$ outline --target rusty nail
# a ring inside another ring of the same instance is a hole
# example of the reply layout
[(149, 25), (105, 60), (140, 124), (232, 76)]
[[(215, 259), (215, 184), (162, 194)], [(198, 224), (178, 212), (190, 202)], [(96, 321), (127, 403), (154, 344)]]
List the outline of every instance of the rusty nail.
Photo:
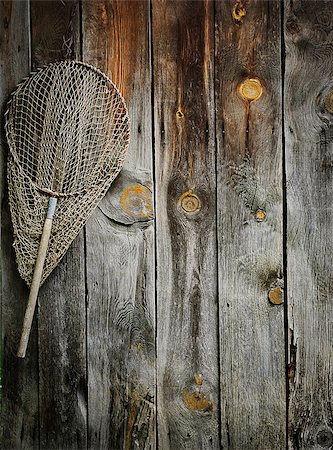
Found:
[(239, 92), (242, 97), (247, 100), (251, 102), (251, 101), (258, 100), (261, 96), (263, 92), (263, 88), (261, 83), (258, 79), (254, 78), (245, 78), (247, 79), (243, 80), (239, 86)]
[(276, 287), (276, 288), (271, 289), (268, 294), (269, 301), (273, 304), (275, 305), (279, 305), (283, 303), (284, 301), (283, 291), (280, 287)]

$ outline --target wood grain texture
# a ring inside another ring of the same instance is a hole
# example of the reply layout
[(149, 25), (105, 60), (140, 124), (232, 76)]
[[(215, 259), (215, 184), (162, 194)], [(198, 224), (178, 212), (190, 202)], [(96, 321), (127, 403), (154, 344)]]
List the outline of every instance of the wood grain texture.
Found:
[(64, 59), (80, 59), (80, 13), (79, 0), (31, 0), (31, 42), (32, 70), (49, 63)]
[(152, 5), (155, 127), (156, 159), (157, 275), (157, 361), (158, 431), (159, 448), (165, 449), (219, 449), (219, 401), (216, 281), (215, 177), (215, 162), (214, 143), (215, 135), (213, 81), (213, 50), (214, 34), (213, 3), (209, 1), (173, 1), (155, 0)]
[[(63, 259), (42, 287), (39, 296), (39, 325), (38, 329), (39, 349), (39, 393), (40, 423), (40, 448), (83, 449), (86, 445), (87, 410), (86, 359), (86, 325), (84, 236), (82, 231), (73, 243)], [(32, 36), (31, 41), (32, 67), (37, 68), (54, 61), (71, 57), (80, 59), (80, 18), (78, 1), (49, 1), (31, 0), (31, 16)]]
[(333, 416), (332, 411), (333, 389), (332, 339), (333, 335), (333, 307), (332, 303), (333, 283), (332, 277), (333, 225), (333, 191), (332, 176), (333, 154), (333, 123), (331, 94), (333, 87), (333, 31), (333, 12), (331, 2), (319, 1), (287, 1), (285, 11), (286, 69), (285, 94), (285, 116), (288, 223), (287, 245), (288, 253), (288, 313), (289, 335), (289, 381), (290, 393), (289, 416), (289, 449), (308, 449), (333, 448)]
[(131, 138), (128, 156), (125, 165), (126, 169), (115, 182), (95, 213), (87, 224), (88, 349), (88, 378), (89, 382), (88, 405), (88, 416), (89, 448), (132, 449), (155, 449), (155, 293), (154, 230), (151, 224), (153, 214), (152, 199), (152, 160), (151, 84), (149, 41), (149, 3), (145, 1), (120, 1), (83, 1), (83, 54), (86, 61), (97, 66), (112, 78), (123, 94), (129, 110)]
[(216, 107), (218, 152), (217, 161), (218, 239), (220, 326), (222, 447), (228, 449), (255, 449), (276, 450), (285, 448), (286, 435), (284, 314), (283, 305), (273, 305), (268, 301), (270, 290), (283, 288), (282, 233), (282, 178), (281, 107), (280, 25), (280, 3), (276, 1), (265, 1), (259, 0), (236, 2), (216, 2)]
[(30, 73), (29, 51), (29, 6), (27, 2), (3, 1), (0, 5), (0, 21), (1, 25), (0, 42), (0, 74), (1, 130), (0, 150), (1, 166), (1, 310), (1, 357), (3, 365), (3, 381), (1, 419), (1, 431), (0, 444), (3, 449), (27, 449), (38, 448), (39, 444), (38, 413), (38, 371), (36, 323), (30, 338), (30, 352), (25, 360), (17, 359), (16, 355), (28, 292), (24, 282), (20, 278), (16, 266), (14, 250), (12, 246), (13, 240), (13, 234), (8, 202), (6, 171), (6, 162), (8, 150), (3, 130), (3, 116), (9, 95), (20, 81)]

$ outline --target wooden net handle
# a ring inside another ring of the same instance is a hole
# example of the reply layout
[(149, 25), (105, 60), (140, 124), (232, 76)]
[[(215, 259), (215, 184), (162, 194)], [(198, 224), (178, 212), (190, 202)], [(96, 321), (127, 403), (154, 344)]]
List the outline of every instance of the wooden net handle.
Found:
[(41, 279), (42, 277), (44, 264), (46, 256), (51, 232), (53, 216), (56, 208), (57, 198), (53, 197), (50, 197), (48, 207), (47, 217), (45, 221), (41, 238), (38, 252), (31, 285), (30, 292), (25, 314), (20, 342), (17, 353), (18, 357), (24, 358), (26, 353), (27, 346), (29, 339), (35, 308), (37, 300)]

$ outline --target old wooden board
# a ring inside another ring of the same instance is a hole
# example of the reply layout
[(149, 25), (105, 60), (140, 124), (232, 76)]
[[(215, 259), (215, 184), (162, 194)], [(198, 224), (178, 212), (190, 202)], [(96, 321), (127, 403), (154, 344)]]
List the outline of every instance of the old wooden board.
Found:
[(290, 401), (289, 408), (289, 449), (333, 448), (333, 416), (332, 411), (333, 389), (332, 339), (333, 335), (333, 308), (332, 299), (333, 289), (332, 266), (333, 238), (333, 186), (332, 182), (333, 148), (333, 61), (333, 12), (331, 3), (322, 1), (287, 1), (285, 11), (286, 70), (285, 95), (285, 116), (288, 223), (287, 245), (288, 279), (289, 372)]
[(220, 330), (221, 398), (222, 447), (230, 449), (285, 449), (286, 412), (285, 397), (285, 361), (283, 287), (282, 178), (280, 29), (280, 1), (250, 1), (237, 1), (216, 2), (216, 60), (215, 64), (216, 84), (217, 150), (217, 187)]
[[(24, 310), (28, 295), (28, 290), (18, 273), (16, 266), (14, 250), (12, 246), (13, 240), (12, 228), (8, 202), (6, 173), (5, 168), (8, 148), (5, 144), (3, 132), (1, 132), (0, 150), (1, 155), (1, 280), (1, 355), (3, 366), (3, 380), (1, 422), (1, 447), (7, 449), (30, 449), (39, 447), (38, 413), (38, 377), (36, 324), (34, 324), (30, 340), (30, 353), (24, 361), (15, 357), (23, 320)], [(30, 70), (29, 53), (29, 6), (27, 2), (5, 1), (0, 3), (1, 32), (0, 37), (0, 72), (1, 126), (3, 130), (3, 116), (9, 95), (15, 88), (16, 84), (29, 74)]]
[(88, 352), (88, 448), (133, 449), (155, 449), (155, 293), (154, 230), (150, 222), (153, 217), (152, 194), (152, 154), (151, 83), (149, 39), (149, 3), (144, 1), (136, 2), (120, 0), (114, 1), (83, 2), (83, 56), (86, 61), (97, 66), (112, 78), (125, 97), (129, 111), (131, 127), (131, 142), (125, 166), (127, 170), (120, 175), (86, 227), (88, 310), (87, 348)]
[[(40, 449), (83, 449), (86, 445), (86, 356), (85, 352), (86, 342), (85, 336), (86, 324), (85, 289), (84, 240), (82, 231), (72, 245), (61, 262), (41, 288), (39, 299), (38, 339), (39, 343), (39, 397)], [(80, 25), (79, 2), (63, 1), (64, 2), (31, 0), (31, 20), (32, 34), (31, 41), (32, 67), (36, 68), (57, 60), (69, 58), (80, 58)]]
[(213, 1), (171, 1), (155, 0), (152, 5), (155, 133), (156, 152), (156, 164), (157, 276), (157, 361), (158, 439), (160, 449), (204, 449), (219, 448), (219, 400), (216, 285), (215, 171), (214, 144), (215, 136), (213, 78), (213, 50), (214, 34)]

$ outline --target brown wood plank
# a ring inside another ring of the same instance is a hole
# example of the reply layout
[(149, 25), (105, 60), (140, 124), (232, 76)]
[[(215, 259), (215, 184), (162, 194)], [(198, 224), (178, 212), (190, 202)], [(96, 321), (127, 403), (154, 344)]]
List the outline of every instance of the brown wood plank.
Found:
[(155, 0), (152, 4), (155, 130), (156, 157), (157, 264), (157, 350), (158, 442), (161, 449), (204, 449), (219, 448), (219, 400), (216, 283), (215, 175), (215, 148), (214, 95), (213, 80), (214, 36), (213, 1), (173, 1)]
[(229, 449), (284, 449), (286, 440), (284, 309), (283, 305), (269, 303), (269, 295), (275, 303), (280, 303), (283, 284), (282, 178), (281, 110), (280, 22), (280, 1), (271, 0), (235, 1), (216, 2), (216, 105), (218, 154), (217, 158), (218, 238), (220, 329), (222, 447)]
[[(59, 265), (42, 286), (39, 297), (39, 318), (38, 322), (39, 358), (40, 447), (44, 449), (60, 448), (79, 449), (86, 447), (86, 396), (87, 392), (86, 379), (86, 356), (85, 352), (86, 342), (85, 272), (84, 257), (84, 236), (82, 231), (72, 245)], [(31, 5), (32, 39), (31, 40), (33, 69), (54, 61), (69, 58), (80, 58), (80, 25), (79, 2), (71, 1), (48, 1), (32, 0)]]
[(15, 357), (19, 339), (28, 290), (18, 273), (15, 260), (11, 219), (9, 211), (6, 172), (7, 147), (3, 130), (3, 116), (9, 95), (20, 81), (30, 73), (29, 51), (29, 2), (5, 1), (0, 3), (0, 19), (1, 23), (0, 44), (0, 69), (1, 135), (0, 145), (1, 171), (1, 287), (1, 358), (3, 365), (3, 373), (1, 423), (1, 433), (0, 444), (3, 449), (30, 449), (39, 447), (38, 410), (38, 375), (36, 326), (34, 326), (30, 340), (30, 353), (24, 361)]
[(333, 288), (332, 265), (333, 237), (333, 192), (332, 175), (333, 153), (333, 67), (332, 63), (333, 51), (333, 11), (331, 2), (319, 1), (287, 1), (285, 9), (286, 70), (285, 93), (285, 113), (288, 225), (287, 241), (288, 279), (289, 372), (290, 403), (289, 408), (289, 449), (311, 449), (332, 448), (333, 442), (333, 367), (332, 363), (333, 309), (332, 298)]
[(154, 230), (150, 224), (152, 216), (152, 187), (151, 160), (152, 136), (150, 88), (151, 82), (149, 46), (149, 3), (145, 1), (83, 1), (83, 53), (85, 61), (95, 65), (111, 77), (123, 94), (129, 108), (131, 132), (131, 140), (128, 157), (125, 164), (127, 169), (115, 182), (97, 210), (87, 224), (88, 349), (88, 384), (89, 448), (126, 449), (155, 449), (155, 293)]

